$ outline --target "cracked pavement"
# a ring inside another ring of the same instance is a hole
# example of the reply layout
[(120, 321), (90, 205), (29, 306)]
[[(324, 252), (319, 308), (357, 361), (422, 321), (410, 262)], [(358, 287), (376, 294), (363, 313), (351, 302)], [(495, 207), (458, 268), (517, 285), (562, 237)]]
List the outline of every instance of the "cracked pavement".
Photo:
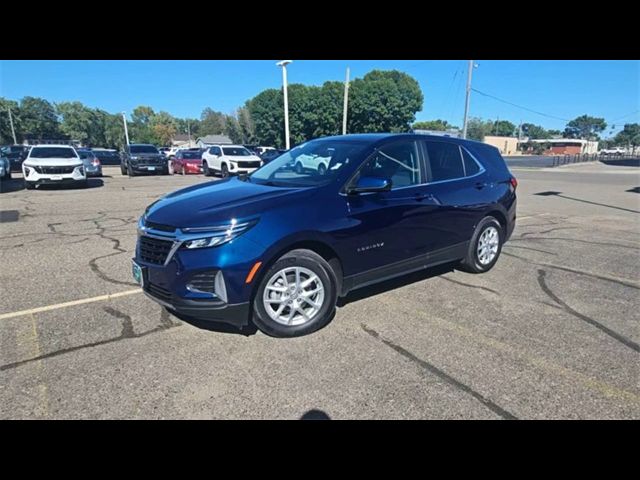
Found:
[[(447, 265), (359, 290), (340, 300), (334, 321), (317, 333), (298, 339), (274, 339), (254, 331), (244, 335), (218, 325), (184, 323), (137, 291), (129, 273), (138, 217), (152, 200), (183, 186), (209, 180), (201, 176), (123, 178), (117, 168), (105, 167), (104, 179), (93, 179), (88, 190), (56, 189), (22, 190), (19, 176), (0, 190), (0, 211), (19, 211), (18, 220), (0, 222), (0, 418), (272, 418), (297, 419), (314, 409), (334, 419), (640, 419), (640, 195), (633, 190), (640, 185), (640, 169), (592, 164), (553, 169), (512, 169), (519, 181), (518, 225), (494, 270), (484, 275), (467, 274)], [(535, 195), (552, 190), (560, 195)]]

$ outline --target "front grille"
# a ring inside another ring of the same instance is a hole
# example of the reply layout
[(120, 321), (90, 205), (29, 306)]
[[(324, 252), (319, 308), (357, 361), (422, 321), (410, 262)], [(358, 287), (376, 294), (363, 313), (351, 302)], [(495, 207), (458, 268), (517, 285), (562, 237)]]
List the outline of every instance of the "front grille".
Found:
[(144, 225), (146, 226), (145, 227), (160, 231), (169, 232), (175, 232), (175, 227), (159, 224), (145, 220)]
[(241, 168), (256, 168), (260, 167), (261, 163), (260, 161), (243, 161), (238, 163), (238, 167)]
[(152, 283), (148, 283), (146, 287), (147, 291), (154, 296), (162, 300), (170, 303), (172, 299), (172, 295), (170, 291), (158, 285)]
[(76, 167), (74, 166), (36, 166), (32, 168), (34, 168), (38, 174), (71, 174)]
[(140, 255), (142, 260), (149, 263), (160, 265), (164, 264), (173, 245), (173, 241), (162, 240), (146, 236), (140, 236)]
[(215, 283), (216, 271), (210, 271), (206, 272), (199, 273), (193, 276), (192, 277), (187, 285), (187, 288), (192, 291), (215, 294)]

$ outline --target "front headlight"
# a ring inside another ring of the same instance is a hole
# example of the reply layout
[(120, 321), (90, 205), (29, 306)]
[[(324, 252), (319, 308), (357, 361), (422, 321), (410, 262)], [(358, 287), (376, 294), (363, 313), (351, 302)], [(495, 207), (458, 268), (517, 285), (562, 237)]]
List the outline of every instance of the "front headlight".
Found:
[(183, 247), (189, 249), (194, 249), (212, 247), (221, 245), (230, 241), (247, 231), (257, 223), (257, 219), (239, 223), (234, 218), (228, 225), (208, 227), (183, 228), (182, 231), (186, 233), (191, 233), (202, 232), (204, 236), (184, 241)]
[(132, 156), (131, 155), (130, 160), (135, 161), (136, 161), (140, 158), (137, 156)]

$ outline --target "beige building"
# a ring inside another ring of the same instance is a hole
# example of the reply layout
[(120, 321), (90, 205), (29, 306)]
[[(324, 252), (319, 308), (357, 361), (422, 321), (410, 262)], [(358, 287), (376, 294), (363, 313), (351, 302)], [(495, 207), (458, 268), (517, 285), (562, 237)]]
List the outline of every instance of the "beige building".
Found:
[(484, 136), (484, 143), (491, 145), (499, 149), (500, 153), (503, 155), (516, 155), (521, 153), (517, 151), (518, 141), (518, 137), (494, 136)]

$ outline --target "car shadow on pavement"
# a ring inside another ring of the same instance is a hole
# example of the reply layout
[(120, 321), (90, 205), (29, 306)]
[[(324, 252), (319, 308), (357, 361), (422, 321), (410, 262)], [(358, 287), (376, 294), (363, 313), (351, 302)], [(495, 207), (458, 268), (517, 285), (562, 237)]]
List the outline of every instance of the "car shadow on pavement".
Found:
[(89, 189), (103, 187), (105, 182), (100, 178), (88, 178), (86, 187), (81, 187), (71, 184), (62, 185), (48, 184), (39, 185), (37, 188), (39, 190), (56, 190), (60, 189), (77, 190)]
[(13, 192), (21, 190), (25, 188), (23, 180), (20, 178), (13, 178), (9, 180), (0, 180), (0, 192), (5, 193)]
[(257, 331), (257, 327), (252, 323), (242, 328), (242, 329), (233, 325), (221, 322), (202, 320), (190, 317), (186, 315), (180, 314), (172, 310), (167, 309), (168, 312), (175, 317), (197, 328), (214, 332), (222, 333), (237, 334), (247, 336), (254, 335)]
[(342, 307), (350, 303), (365, 299), (379, 294), (384, 293), (418, 282), (454, 271), (458, 262), (452, 262), (411, 273), (352, 291), (344, 297), (338, 298), (337, 306)]

